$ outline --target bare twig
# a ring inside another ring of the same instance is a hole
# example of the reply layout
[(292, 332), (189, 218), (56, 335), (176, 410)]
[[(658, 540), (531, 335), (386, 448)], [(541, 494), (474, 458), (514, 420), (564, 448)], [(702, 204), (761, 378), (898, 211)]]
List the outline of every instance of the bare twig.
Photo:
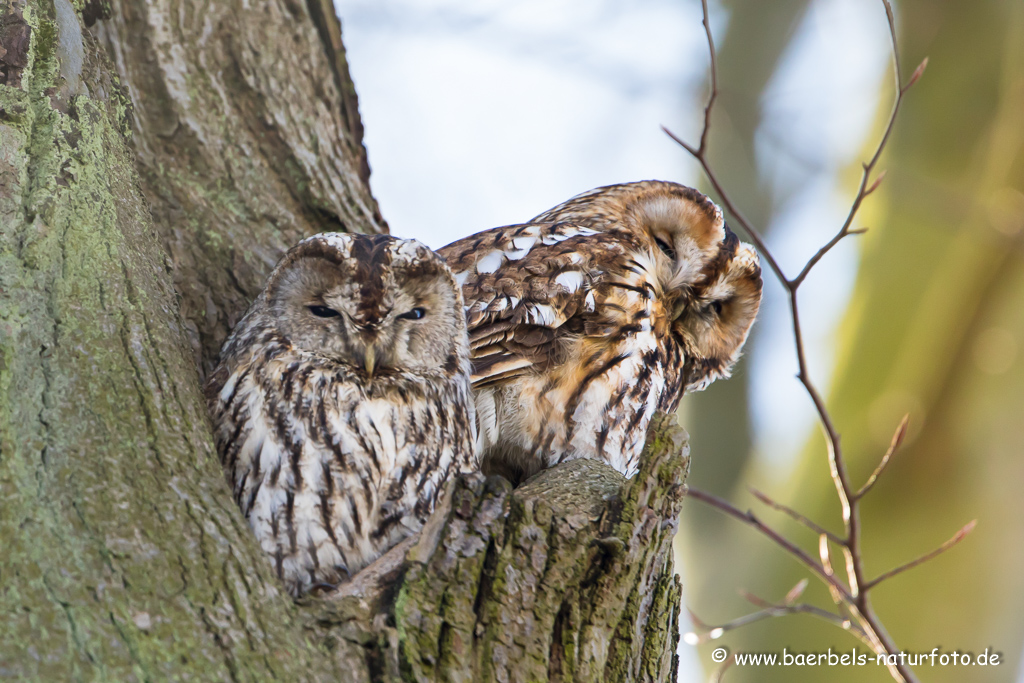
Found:
[[(829, 544), (827, 536), (823, 534), (819, 538), (819, 556), (823, 567), (827, 575), (834, 579), (834, 570), (831, 561)], [(828, 587), (833, 600), (838, 607), (849, 601), (846, 596), (837, 591), (834, 587), (834, 583), (828, 585)]]
[(845, 540), (820, 526), (802, 514), (776, 501), (765, 494), (751, 487), (747, 487), (749, 491), (764, 504), (776, 510), (786, 514), (796, 521), (819, 535), (826, 535), (832, 542), (842, 545)]
[(704, 109), (704, 124), (697, 153), (702, 155), (706, 149), (707, 135), (710, 128), (710, 115), (718, 92), (717, 75), (716, 52), (712, 35), (708, 13), (707, 0), (702, 0), (703, 22), (710, 53), (710, 59), (711, 65), (710, 70), (712, 83), (708, 101)]
[[(705, 152), (699, 152), (664, 126), (661, 126), (662, 130), (674, 141), (685, 149), (699, 161), (705, 173), (716, 192), (720, 201), (744, 229), (767, 262), (774, 273), (784, 283), (788, 282), (784, 273), (765, 243), (760, 234), (733, 203), (718, 181), (717, 177), (706, 161)], [(706, 136), (706, 132), (702, 132), (702, 137)]]
[(888, 449), (874, 471), (865, 483), (856, 493), (854, 498), (859, 500), (873, 487), (879, 477), (884, 471), (890, 460), (905, 438), (909, 422), (909, 414), (904, 416), (895, 432)]
[(704, 502), (747, 524), (769, 538), (825, 581), (830, 587), (835, 589), (848, 600), (853, 599), (845, 586), (820, 564), (801, 549), (762, 522), (751, 511), (743, 512), (718, 496), (690, 487), (686, 497)]
[[(709, 46), (711, 91), (704, 109), (704, 122), (698, 147), (693, 147), (664, 127), (664, 131), (698, 161), (722, 204), (749, 236), (788, 294), (798, 367), (797, 376), (813, 403), (824, 431), (830, 472), (840, 503), (844, 527), (844, 536), (829, 532), (803, 515), (756, 491), (752, 491), (761, 501), (819, 534), (820, 563), (756, 518), (750, 511), (741, 512), (723, 499), (691, 488), (690, 496), (709, 504), (755, 528), (789, 553), (826, 583), (839, 609), (849, 613), (852, 624), (876, 653), (898, 655), (898, 650), (870, 606), (867, 591), (882, 581), (930, 559), (960, 541), (974, 527), (972, 522), (941, 548), (868, 582), (864, 578), (859, 511), (859, 500), (871, 489), (899, 446), (906, 432), (906, 417), (881, 462), (864, 486), (855, 491), (849, 478), (838, 431), (820, 393), (810, 377), (800, 319), (798, 290), (814, 267), (846, 236), (865, 232), (866, 228), (853, 228), (853, 223), (864, 200), (878, 188), (885, 175), (884, 171), (872, 176), (892, 133), (897, 115), (907, 90), (919, 79), (927, 65), (926, 58), (904, 84), (893, 11), (889, 0), (881, 0), (886, 14), (892, 46), (895, 98), (883, 133), (869, 160), (863, 164), (860, 183), (845, 220), (839, 229), (804, 265), (795, 277), (788, 278), (757, 228), (743, 215), (722, 186), (707, 158), (707, 143), (712, 111), (718, 92), (717, 60), (709, 22), (707, 0), (702, 0), (703, 22)], [(849, 586), (844, 585), (834, 574), (829, 548), (830, 540), (842, 550)], [(773, 612), (790, 613), (798, 611), (793, 605), (770, 606), (729, 624), (747, 623), (768, 616)], [(917, 679), (905, 664), (893, 664), (888, 669), (896, 680), (910, 682)], [(831, 621), (844, 620), (843, 616), (825, 612)]]
[(948, 550), (962, 541), (975, 527), (978, 520), (972, 520), (958, 531), (955, 535), (933, 551), (925, 554), (916, 559), (886, 572), (864, 584), (862, 590), (867, 591), (884, 581), (934, 558)]
[(774, 603), (746, 591), (741, 591), (741, 595), (749, 602), (760, 609), (756, 612), (748, 614), (723, 624), (715, 625), (707, 624), (690, 610), (690, 617), (695, 629), (701, 631), (684, 634), (683, 638), (688, 644), (695, 645), (708, 642), (719, 638), (727, 632), (764, 619), (793, 614), (807, 614), (821, 619), (848, 631), (867, 645), (872, 645), (863, 630), (851, 621), (848, 616), (839, 615), (809, 604), (796, 602), (807, 585), (807, 579), (802, 579), (787, 594), (782, 603)]
[(856, 637), (871, 646), (863, 630), (851, 621), (849, 616), (835, 614), (814, 606), (796, 602), (788, 598), (798, 589), (801, 593), (808, 580), (804, 579), (790, 590), (782, 604), (772, 603), (743, 590), (740, 594), (747, 600), (764, 611), (779, 610), (788, 607), (794, 608), (783, 613), (804, 613), (812, 615), (834, 624), (845, 630), (849, 631)]
[(807, 614), (821, 619), (849, 631), (856, 637), (870, 646), (862, 631), (848, 619), (828, 611), (812, 605), (801, 603), (797, 603), (790, 605), (767, 605), (763, 609), (743, 616), (726, 623), (708, 628), (706, 632), (700, 634), (696, 633), (686, 634), (685, 642), (692, 645), (701, 644), (716, 639), (726, 632), (740, 628), (765, 619), (795, 614)]
[(726, 660), (722, 664), (712, 675), (713, 676), (709, 679), (709, 683), (721, 683), (725, 672), (729, 668), (734, 664), (735, 658), (733, 654), (730, 654)]

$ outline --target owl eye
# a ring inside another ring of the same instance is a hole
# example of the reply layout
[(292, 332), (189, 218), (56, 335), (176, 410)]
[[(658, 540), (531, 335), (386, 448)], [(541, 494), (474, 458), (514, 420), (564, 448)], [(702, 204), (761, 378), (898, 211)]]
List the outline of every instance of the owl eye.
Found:
[(418, 320), (423, 318), (426, 314), (425, 309), (417, 307), (405, 313), (396, 316), (400, 319)]
[(673, 260), (677, 259), (676, 258), (676, 252), (674, 248), (667, 242), (655, 236), (655, 240), (658, 246), (667, 256)]
[(330, 318), (339, 316), (339, 312), (326, 306), (316, 305), (312, 305), (307, 308), (316, 316), (322, 318)]

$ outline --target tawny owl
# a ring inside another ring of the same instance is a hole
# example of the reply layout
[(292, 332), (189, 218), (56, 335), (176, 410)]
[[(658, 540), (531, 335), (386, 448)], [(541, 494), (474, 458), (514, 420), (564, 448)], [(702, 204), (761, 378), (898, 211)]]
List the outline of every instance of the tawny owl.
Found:
[(475, 417), (469, 377), (470, 367), (467, 334), (461, 295), (445, 262), (419, 242), (382, 236), (320, 234), (300, 242), (281, 259), (261, 293), (228, 338), (206, 389), (219, 454), (243, 514), (293, 596), (314, 586), (339, 584), (423, 525), (447, 479), (459, 473), (477, 470)]
[(524, 224), (498, 228), (467, 237), (441, 249), (463, 291), (469, 328), (481, 451), (485, 469), (518, 479), (565, 460), (583, 457), (601, 459), (629, 477), (637, 471), (649, 421), (656, 411), (674, 412), (683, 393), (703, 389), (718, 377), (728, 377), (759, 307), (762, 283), (758, 256), (729, 230), (717, 205), (696, 190), (670, 182), (646, 181), (596, 189), (578, 196)]

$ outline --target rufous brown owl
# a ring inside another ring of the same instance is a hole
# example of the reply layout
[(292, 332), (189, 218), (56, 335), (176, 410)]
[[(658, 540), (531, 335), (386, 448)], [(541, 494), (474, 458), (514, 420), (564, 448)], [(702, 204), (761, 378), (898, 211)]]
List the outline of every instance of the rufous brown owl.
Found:
[(469, 329), (481, 451), (485, 469), (518, 479), (565, 460), (590, 457), (605, 461), (628, 477), (636, 473), (649, 422), (656, 411), (673, 412), (685, 392), (703, 389), (716, 379), (729, 376), (760, 305), (762, 282), (758, 256), (729, 230), (717, 205), (696, 190), (672, 182), (646, 181), (599, 188), (580, 195), (526, 223), (492, 229), (460, 240), (440, 250), (463, 290)]
[(293, 596), (313, 587), (337, 585), (419, 528), (434, 507), (444, 483), (455, 474), (478, 470), (467, 331), (460, 291), (444, 261), (419, 242), (388, 237), (329, 233), (310, 237), (292, 248), (275, 267), (264, 289), (229, 336), (206, 388), (218, 451), (237, 502), (260, 543)]

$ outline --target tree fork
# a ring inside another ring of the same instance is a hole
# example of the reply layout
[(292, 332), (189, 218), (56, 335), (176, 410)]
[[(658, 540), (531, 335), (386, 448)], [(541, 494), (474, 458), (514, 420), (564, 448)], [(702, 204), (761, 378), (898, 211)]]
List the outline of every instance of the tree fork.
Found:
[(18, 680), (445, 681), (451, 680), (660, 681), (674, 678), (680, 592), (670, 555), (688, 462), (684, 436), (669, 417), (655, 420), (641, 473), (630, 482), (597, 461), (575, 461), (545, 472), (515, 491), (504, 480), (476, 475), (458, 479), (425, 533), (386, 556), (385, 566), (335, 594), (294, 603), (285, 595), (230, 496), (214, 450), (199, 383), (221, 343), (284, 250), (301, 237), (324, 230), (387, 231), (369, 189), (362, 130), (336, 16), (328, 0), (267, 0), (263, 2), (0, 0), (0, 502), (0, 673)]

